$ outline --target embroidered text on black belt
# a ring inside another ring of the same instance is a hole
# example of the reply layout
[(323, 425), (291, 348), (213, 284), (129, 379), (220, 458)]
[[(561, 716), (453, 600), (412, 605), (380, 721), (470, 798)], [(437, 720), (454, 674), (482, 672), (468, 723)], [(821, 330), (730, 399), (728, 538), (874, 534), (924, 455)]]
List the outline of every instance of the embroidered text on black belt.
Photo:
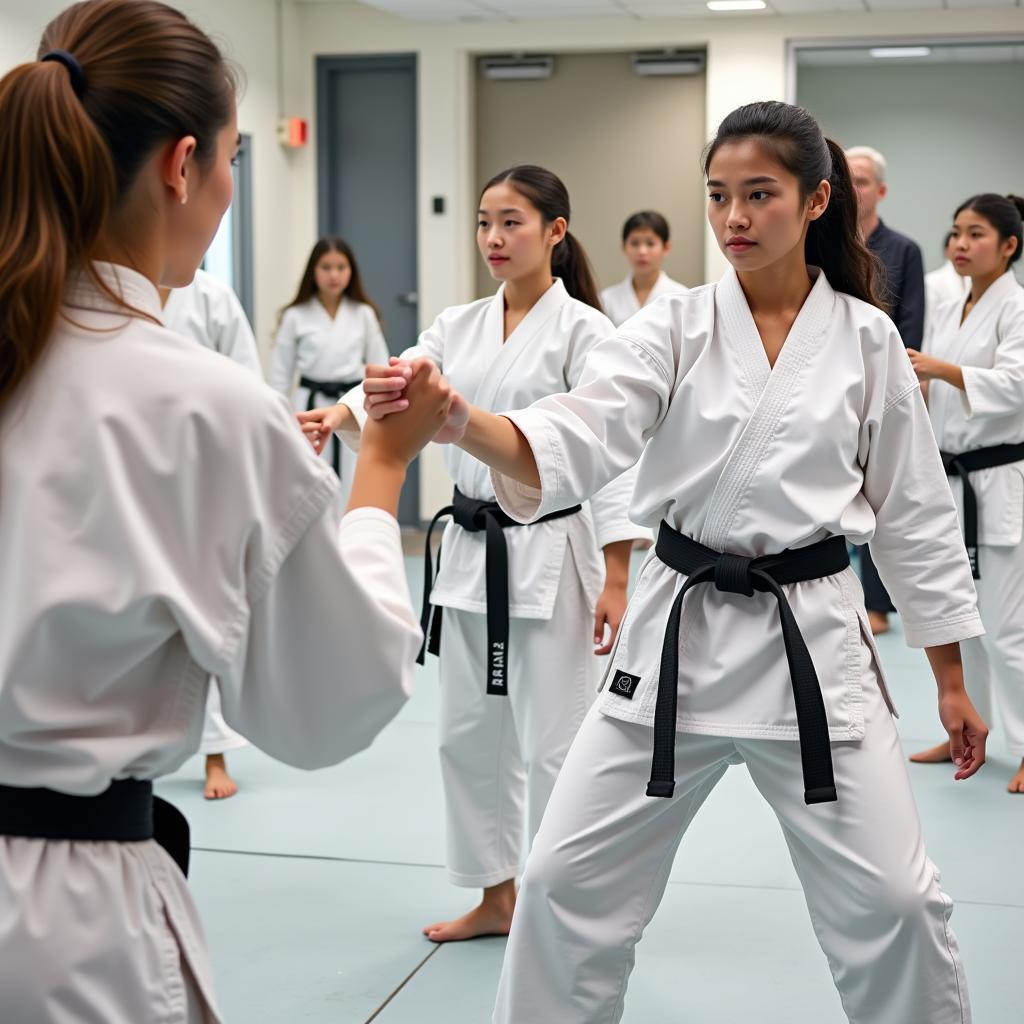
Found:
[[(348, 381), (322, 381), (301, 375), (299, 384), (308, 390), (307, 412), (315, 409), (317, 397), (322, 397), (330, 399), (336, 402), (346, 393), (361, 384), (362, 380)], [(340, 441), (336, 434), (331, 437), (330, 442), (332, 446), (332, 466), (336, 474), (340, 477)]]
[(183, 814), (169, 802), (153, 795), (152, 783), (147, 780), (124, 779), (113, 781), (105, 791), (93, 796), (77, 796), (45, 788), (26, 788), (0, 785), (0, 835), (57, 840), (134, 842), (155, 839), (175, 861), (187, 877), (190, 851), (189, 825)]
[[(439, 655), (444, 609), (430, 605), (434, 574), (431, 552), (432, 533), (440, 519), (451, 515), (458, 525), (469, 532), (486, 532), (485, 567), (486, 588), (488, 669), (486, 691), (490, 695), (507, 696), (507, 680), (509, 624), (508, 555), (503, 529), (525, 526), (509, 517), (496, 502), (467, 498), (456, 486), (452, 504), (441, 509), (433, 518), (428, 528), (425, 545), (424, 586), (421, 622), (424, 638), (417, 660), (422, 666), (426, 652)], [(577, 505), (545, 516), (536, 522), (546, 522), (575, 514), (582, 509)], [(439, 546), (436, 571), (440, 571), (441, 550)]]
[(827, 719), (819, 682), (808, 649), (781, 585), (831, 576), (850, 566), (847, 545), (844, 537), (832, 537), (811, 546), (755, 558), (719, 553), (687, 537), (662, 522), (655, 551), (662, 562), (688, 578), (672, 604), (663, 645), (654, 724), (654, 754), (647, 794), (653, 797), (672, 797), (674, 781), (678, 683), (679, 636), (683, 598), (693, 587), (712, 582), (719, 591), (751, 597), (755, 591), (771, 593), (776, 598), (795, 702), (806, 802), (810, 804), (837, 800)]
[(971, 566), (973, 578), (980, 579), (980, 571), (978, 547), (978, 517), (977, 496), (969, 478), (970, 473), (1013, 463), (1024, 460), (1024, 442), (986, 447), (959, 454), (947, 452), (940, 452), (947, 476), (959, 476), (962, 482), (964, 509), (964, 527), (965, 541)]

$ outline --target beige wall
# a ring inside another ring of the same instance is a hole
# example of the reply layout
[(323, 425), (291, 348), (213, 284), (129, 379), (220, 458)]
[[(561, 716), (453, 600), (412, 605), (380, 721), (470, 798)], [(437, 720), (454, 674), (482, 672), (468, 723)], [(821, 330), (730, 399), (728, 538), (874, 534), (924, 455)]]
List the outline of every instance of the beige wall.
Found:
[[(622, 252), (620, 229), (626, 217), (643, 207), (659, 210), (669, 219), (676, 243), (665, 264), (670, 275), (689, 285), (704, 283), (704, 198), (697, 154), (704, 143), (704, 76), (640, 77), (633, 72), (629, 53), (558, 55), (551, 79), (532, 81), (495, 81), (476, 75), (476, 189), (496, 173), (517, 163), (536, 163), (554, 170), (567, 185), (572, 203), (572, 230), (586, 248), (602, 287), (623, 278), (627, 268)], [(476, 294), (491, 294), (495, 285), (482, 261), (477, 259)]]
[[(220, 46), (245, 71), (246, 87), (239, 109), (239, 128), (253, 137), (253, 184), (255, 329), (265, 358), (277, 309), (286, 299), (286, 291), (295, 286), (290, 266), (281, 259), (294, 242), (287, 202), (291, 181), (288, 156), (276, 142), (279, 82), (277, 71), (278, 31), (275, 0), (185, 0), (176, 4), (213, 35)], [(65, 0), (0, 0), (0, 73), (21, 62), (33, 59), (43, 29), (49, 20), (69, 5)], [(292, 12), (286, 7), (286, 31)]]

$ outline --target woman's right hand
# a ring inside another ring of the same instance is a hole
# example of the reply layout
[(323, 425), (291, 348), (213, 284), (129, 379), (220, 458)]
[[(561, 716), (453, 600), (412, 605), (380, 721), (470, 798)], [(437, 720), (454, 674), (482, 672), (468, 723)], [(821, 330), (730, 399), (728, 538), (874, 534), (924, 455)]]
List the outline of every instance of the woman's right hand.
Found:
[(402, 416), (370, 416), (363, 428), (361, 453), (370, 458), (401, 463), (405, 467), (446, 426), (453, 393), (450, 386), (438, 367), (430, 360), (417, 361), (414, 371), (405, 381), (402, 391), (403, 399)]

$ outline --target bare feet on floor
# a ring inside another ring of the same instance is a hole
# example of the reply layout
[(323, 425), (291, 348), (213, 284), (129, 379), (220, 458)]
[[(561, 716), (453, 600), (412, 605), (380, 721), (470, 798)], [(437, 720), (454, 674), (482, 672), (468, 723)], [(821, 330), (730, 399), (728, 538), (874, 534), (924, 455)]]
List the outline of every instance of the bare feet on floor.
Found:
[(868, 610), (867, 614), (870, 627), (873, 635), (878, 635), (886, 633), (890, 630), (889, 618), (887, 613)]
[(514, 880), (484, 890), (482, 903), (470, 912), (454, 920), (436, 923), (423, 929), (423, 934), (432, 941), (438, 943), (469, 940), (478, 937), (509, 934), (516, 898)]
[(224, 799), (235, 795), (239, 788), (228, 772), (223, 754), (219, 755), (208, 755), (206, 759), (206, 778), (204, 790), (204, 797), (209, 800)]
[(1008, 792), (1015, 794), (1024, 794), (1024, 760), (1017, 772), (1011, 780), (1008, 786)]
[(925, 764), (935, 764), (948, 762), (952, 761), (950, 750), (949, 742), (947, 741), (926, 750), (910, 755), (910, 762)]

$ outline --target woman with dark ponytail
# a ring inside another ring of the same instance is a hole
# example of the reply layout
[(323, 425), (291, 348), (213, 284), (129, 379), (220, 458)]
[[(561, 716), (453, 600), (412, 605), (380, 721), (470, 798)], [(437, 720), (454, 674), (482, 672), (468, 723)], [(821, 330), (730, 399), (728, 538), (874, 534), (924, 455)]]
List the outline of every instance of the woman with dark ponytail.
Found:
[(252, 373), (162, 325), (159, 287), (187, 287), (230, 201), (237, 137), (234, 76), (215, 45), (180, 12), (152, 0), (87, 0), (66, 9), (45, 28), (38, 59), (15, 68), (0, 80), (0, 589), (4, 623), (0, 636), (0, 1019), (17, 1024), (140, 1024), (155, 1021), (218, 1021), (202, 928), (184, 878), (190, 846), (186, 819), (152, 793), (152, 779), (180, 766), (199, 744), (208, 680), (218, 678), (226, 722), (272, 755), (304, 768), (334, 763), (367, 745), (407, 696), (418, 633), (406, 591), (395, 511), (405, 465), (444, 422), (450, 398), (441, 375), (419, 374), (419, 411), (397, 435), (366, 430), (350, 514), (339, 524), (337, 477), (310, 453), (286, 408)]
[[(1013, 272), (1024, 251), (1024, 198), (987, 193), (970, 197), (955, 211), (951, 243), (953, 265), (969, 286), (968, 294), (939, 305), (923, 352), (909, 352), (919, 379), (927, 384), (930, 417), (961, 515), (968, 551), (972, 559), (985, 634), (962, 645), (968, 693), (986, 721), (991, 721), (994, 694), (1000, 709), (1011, 754), (1022, 761), (1008, 784), (1010, 793), (1024, 794), (1024, 452), (1024, 292)], [(949, 746), (945, 741), (910, 758), (918, 762), (945, 762), (951, 758)]]
[[(443, 436), (490, 465), (497, 498), (506, 515), (525, 523), (581, 500), (640, 460), (631, 518), (661, 532), (641, 572), (599, 700), (570, 749), (528, 861), (507, 951), (494, 1022), (619, 1022), (636, 944), (664, 894), (676, 846), (704, 800), (731, 764), (743, 763), (779, 818), (847, 1015), (858, 1024), (968, 1024), (970, 1013), (957, 946), (948, 927), (950, 904), (928, 859), (858, 579), (849, 566), (848, 543), (871, 541), (885, 581), (902, 612), (909, 644), (927, 648), (959, 780), (975, 774), (984, 761), (986, 728), (965, 694), (958, 642), (982, 633), (970, 568), (920, 390), (898, 332), (876, 301), (874, 261), (858, 238), (855, 199), (845, 158), (805, 109), (766, 101), (739, 108), (725, 119), (706, 155), (709, 222), (731, 266), (722, 280), (645, 308), (590, 354), (577, 388), (499, 417), (455, 399)], [(373, 416), (386, 416), (401, 400), (401, 378), (383, 369), (366, 382)]]
[[(454, 515), (443, 536), (443, 561), (434, 582), (428, 533), (422, 625), (429, 638), (424, 650), (438, 655), (441, 687), (440, 758), (446, 801), (449, 877), (454, 885), (484, 889), (482, 903), (466, 915), (428, 926), (423, 932), (435, 943), (508, 932), (525, 841), (532, 841), (566, 751), (597, 692), (600, 663), (593, 655), (609, 653), (625, 605), (629, 557), (633, 539), (649, 540), (650, 533), (630, 522), (627, 513), (634, 477), (628, 472), (586, 501), (556, 512), (544, 522), (525, 529), (497, 509), (487, 466), (454, 447), (447, 452), (447, 465), (455, 484), (454, 502), (433, 519)], [(562, 180), (544, 168), (520, 165), (498, 174), (485, 184), (479, 201), (477, 244), (499, 289), (493, 297), (443, 311), (414, 347), (392, 362), (396, 374), (409, 374), (412, 360), (441, 367), (454, 386), (486, 408), (500, 409), (528, 403), (577, 385), (588, 353), (615, 330), (601, 310), (586, 252), (569, 230), (570, 201)], [(335, 429), (351, 439), (365, 418), (362, 387), (335, 407), (299, 416), (318, 450)]]

